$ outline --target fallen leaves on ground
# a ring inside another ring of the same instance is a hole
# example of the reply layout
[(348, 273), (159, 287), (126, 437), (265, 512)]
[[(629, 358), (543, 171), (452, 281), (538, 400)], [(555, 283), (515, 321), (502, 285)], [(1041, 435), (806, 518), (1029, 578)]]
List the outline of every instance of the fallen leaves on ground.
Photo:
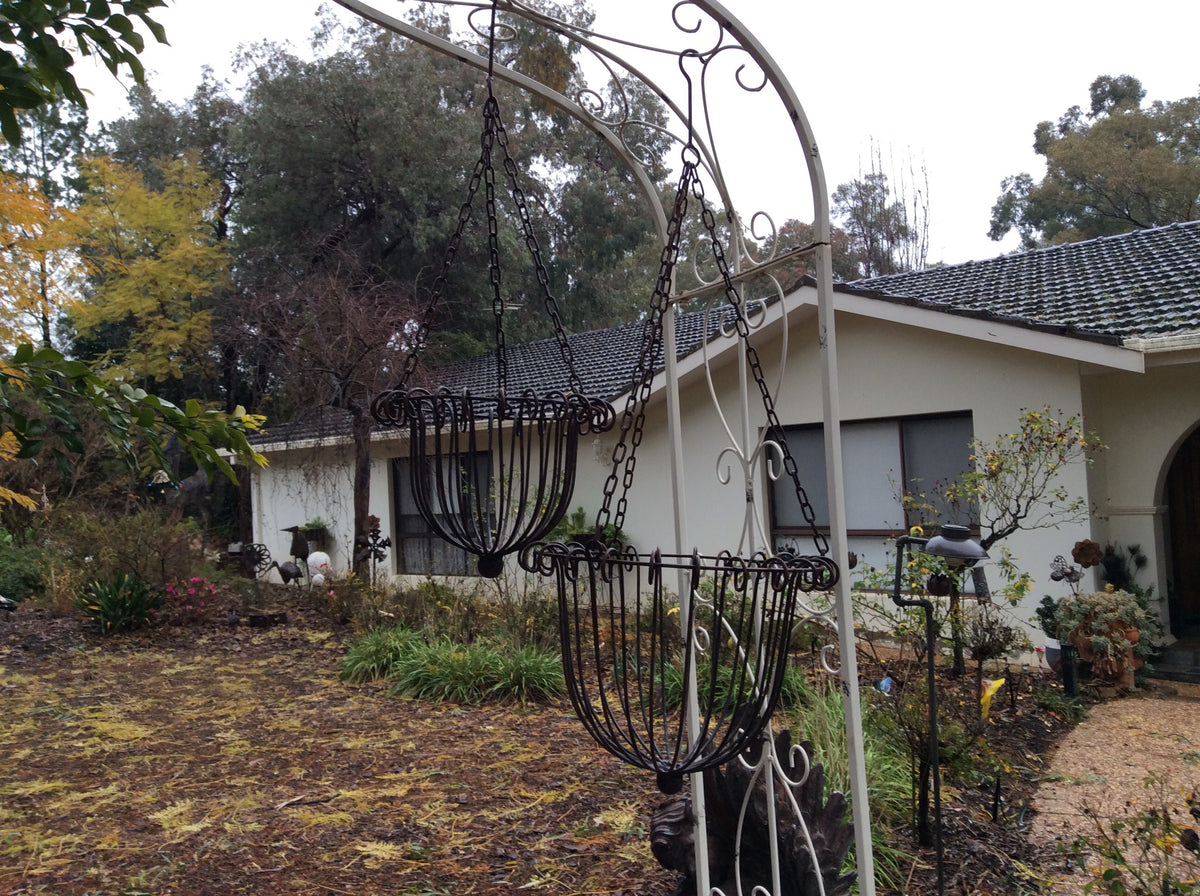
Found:
[(499, 894), (528, 889), (543, 895), (671, 893), (675, 881), (651, 857), (644, 825), (659, 799), (649, 775), (627, 768), (593, 745), (568, 707), (450, 706), (388, 697), (382, 685), (348, 685), (336, 677), (344, 645), (301, 608), (290, 610), (288, 625), (259, 630), (220, 626), (166, 629), (102, 640), (83, 634), (69, 620), (15, 619), (0, 648), (0, 757), (0, 893), (111, 894)]

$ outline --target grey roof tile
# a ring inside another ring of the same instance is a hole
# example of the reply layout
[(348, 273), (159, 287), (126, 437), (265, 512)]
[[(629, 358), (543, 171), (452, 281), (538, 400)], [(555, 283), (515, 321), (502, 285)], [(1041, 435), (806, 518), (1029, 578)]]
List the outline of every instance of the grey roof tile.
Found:
[[(567, 335), (573, 360), (585, 394), (611, 401), (628, 392), (643, 339), (643, 323), (639, 321), (615, 327)], [(506, 352), (507, 390), (510, 395), (530, 389), (540, 393), (569, 389), (569, 377), (556, 339), (548, 339), (522, 345), (508, 346)], [(447, 387), (458, 391), (466, 389), (477, 395), (496, 394), (498, 381), (494, 351), (428, 373), (421, 378), (427, 388)], [(342, 435), (348, 430), (349, 418), (345, 412), (334, 409), (315, 409), (318, 415), (312, 419), (271, 426), (250, 440), (256, 444), (287, 442)], [(684, 358), (717, 333), (723, 316), (730, 314), (726, 305), (724, 313), (684, 312), (675, 317), (677, 357)], [(661, 351), (653, 362), (656, 374), (664, 367)]]
[(840, 288), (889, 300), (905, 300), (951, 313), (992, 317), (1039, 329), (1050, 329), (1076, 336), (1118, 340), (1184, 334), (1200, 330), (1200, 222), (1187, 222), (943, 267), (854, 281)]
[[(1200, 332), (1200, 222), (1191, 222), (943, 267), (851, 282), (837, 286), (839, 291), (961, 315), (1004, 322), (1027, 328), (1115, 344), (1124, 339)], [(568, 336), (585, 394), (612, 400), (627, 392), (642, 338), (641, 321)], [(555, 339), (508, 347), (508, 392), (566, 390), (570, 383)], [(428, 385), (470, 390), (476, 394), (495, 393), (497, 380), (494, 355), (488, 354), (428, 373)], [(258, 444), (346, 433), (348, 419), (343, 412), (327, 410), (319, 421), (278, 425), (251, 440)], [(720, 316), (687, 311), (676, 316), (677, 352), (682, 359), (715, 334)], [(655, 372), (662, 370), (662, 357), (655, 359)]]

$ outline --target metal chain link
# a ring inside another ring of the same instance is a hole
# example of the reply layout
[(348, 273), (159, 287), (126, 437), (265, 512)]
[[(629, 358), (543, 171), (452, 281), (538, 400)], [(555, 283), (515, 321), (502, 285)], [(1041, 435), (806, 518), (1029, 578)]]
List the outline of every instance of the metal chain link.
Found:
[(431, 288), (431, 296), (418, 320), (417, 331), (413, 337), (414, 344), (407, 357), (399, 381), (398, 388), (404, 388), (418, 363), (432, 322), (433, 315), (442, 299), (450, 268), (461, 244), (466, 225), (470, 220), (474, 198), (483, 180), (486, 168), (490, 163), (490, 153), (488, 149), (488, 136), (486, 129), (481, 138), (483, 149), (470, 178), (466, 197), (460, 207), (456, 229), (448, 241), (443, 257), (442, 267)]
[(561, 358), (567, 370), (570, 390), (579, 395), (583, 395), (583, 386), (575, 365), (573, 354), (563, 323), (558, 304), (549, 286), (549, 273), (542, 259), (542, 254), (533, 226), (525, 194), (518, 183), (519, 171), (508, 150), (507, 132), (500, 117), (498, 104), (492, 98), (491, 102), (495, 109), (495, 132), (496, 142), (503, 154), (503, 163), (509, 182), (512, 198), (521, 222), (522, 233), (528, 250), (535, 264), (535, 272), (542, 294), (544, 307), (553, 327)]
[(778, 417), (757, 350), (749, 340), (749, 324), (743, 309), (742, 299), (733, 282), (716, 229), (715, 215), (705, 200), (703, 185), (697, 176), (692, 182), (693, 195), (701, 204), (703, 224), (711, 242), (713, 256), (722, 279), (727, 300), (734, 310), (736, 329), (745, 347), (745, 357), (761, 395), (768, 422), (768, 430), (782, 452), (785, 471), (792, 481), (803, 516), (810, 529), (815, 546), (821, 555), (829, 554), (828, 539), (818, 531), (815, 514), (800, 480), (798, 466), (788, 446), (784, 429)]
[[(636, 451), (643, 438), (646, 409), (650, 397), (656, 360), (663, 347), (663, 327), (673, 281), (673, 273), (678, 260), (683, 221), (686, 217), (690, 183), (697, 175), (696, 163), (688, 156), (685, 148), (685, 160), (668, 227), (667, 240), (660, 257), (660, 266), (651, 303), (651, 310), (643, 324), (641, 348), (636, 362), (630, 391), (622, 417), (620, 434), (612, 453), (612, 468), (604, 486), (602, 503), (597, 515), (596, 528), (599, 532), (611, 522), (618, 529), (623, 526), (636, 467)], [(612, 506), (619, 482), (622, 490), (613, 516)]]
[(504, 304), (502, 294), (495, 179), (492, 155), (495, 147), (499, 146), (513, 201), (520, 220), (522, 234), (535, 266), (536, 277), (543, 295), (543, 304), (552, 324), (559, 352), (567, 371), (570, 392), (583, 396), (583, 388), (557, 302), (550, 289), (549, 276), (533, 226), (525, 194), (519, 184), (519, 171), (508, 150), (508, 138), (493, 89), (494, 30), (496, 9), (493, 5), (492, 38), (489, 42), (489, 64), (480, 157), (469, 180), (467, 196), (460, 208), (456, 228), (448, 242), (441, 270), (433, 285), (431, 297), (421, 315), (413, 346), (402, 369), (399, 387), (403, 388), (418, 364), (436, 308), (442, 300), (450, 267), (461, 244), (466, 226), (470, 219), (473, 202), (481, 183), (485, 188), (485, 202), (488, 232), (489, 266), (497, 357), (498, 388), (503, 392), (507, 384), (506, 340), (503, 325)]

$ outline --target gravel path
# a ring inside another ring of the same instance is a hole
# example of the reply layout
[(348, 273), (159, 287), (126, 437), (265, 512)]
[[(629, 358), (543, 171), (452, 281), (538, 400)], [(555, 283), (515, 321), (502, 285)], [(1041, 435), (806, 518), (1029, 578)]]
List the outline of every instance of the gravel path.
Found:
[[(1036, 843), (1069, 845), (1077, 836), (1095, 833), (1095, 823), (1082, 812), (1085, 807), (1095, 809), (1102, 818), (1118, 818), (1128, 812), (1145, 810), (1161, 799), (1158, 790), (1145, 785), (1151, 774), (1163, 782), (1169, 808), (1181, 814), (1180, 823), (1190, 822), (1183, 796), (1200, 785), (1200, 685), (1154, 682), (1147, 690), (1091, 707), (1087, 718), (1063, 740), (1036, 795), (1030, 836)], [(1060, 876), (1052, 881), (1051, 892), (1059, 895), (1080, 892), (1089, 878), (1079, 871), (1072, 872), (1073, 863), (1064, 858)]]

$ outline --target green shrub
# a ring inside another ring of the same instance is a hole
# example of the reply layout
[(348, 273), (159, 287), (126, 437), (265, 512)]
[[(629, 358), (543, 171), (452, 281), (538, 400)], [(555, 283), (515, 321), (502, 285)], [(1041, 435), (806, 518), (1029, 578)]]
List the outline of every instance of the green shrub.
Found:
[(532, 647), (542, 651), (558, 650), (559, 640), (558, 621), (559, 615), (557, 598), (538, 583), (531, 583), (530, 577), (509, 575), (493, 580), (496, 587), (495, 595), (481, 602), (479, 606), (481, 636), (490, 642), (516, 648)]
[(497, 653), (487, 648), (458, 645), (443, 640), (428, 644), (416, 645), (400, 657), (395, 666), (392, 693), (424, 700), (468, 704), (478, 704), (484, 702), (499, 678), (501, 661)]
[(42, 592), (45, 587), (42, 573), (43, 567), (43, 553), (40, 547), (33, 545), (20, 545), (10, 540), (7, 544), (0, 545), (0, 594), (13, 600), (19, 602)]
[(157, 508), (145, 508), (124, 516), (97, 513), (77, 505), (65, 505), (55, 511), (50, 527), (55, 538), (76, 563), (86, 556), (90, 575), (103, 580), (127, 573), (153, 585), (162, 585), (169, 581), (186, 581), (202, 560), (199, 532), (194, 523), (164, 514)]
[(148, 587), (143, 581), (132, 575), (125, 573), (110, 579), (91, 582), (86, 592), (77, 599), (77, 607), (102, 635), (139, 628), (148, 624), (165, 600), (163, 594)]
[(399, 661), (417, 645), (423, 642), (421, 634), (403, 626), (397, 626), (390, 628), (378, 627), (351, 644), (342, 664), (341, 680), (356, 682), (375, 680), (392, 676)]
[(492, 691), (492, 697), (524, 703), (550, 703), (567, 693), (560, 656), (531, 647), (526, 647), (515, 652), (501, 655), (500, 679)]
[(472, 643), (480, 634), (481, 622), (487, 618), (486, 600), (475, 591), (464, 592), (436, 580), (425, 580), (415, 587), (399, 592), (388, 603), (389, 612), (401, 623), (412, 629), (423, 631), (429, 640), (446, 640), (457, 643)]

